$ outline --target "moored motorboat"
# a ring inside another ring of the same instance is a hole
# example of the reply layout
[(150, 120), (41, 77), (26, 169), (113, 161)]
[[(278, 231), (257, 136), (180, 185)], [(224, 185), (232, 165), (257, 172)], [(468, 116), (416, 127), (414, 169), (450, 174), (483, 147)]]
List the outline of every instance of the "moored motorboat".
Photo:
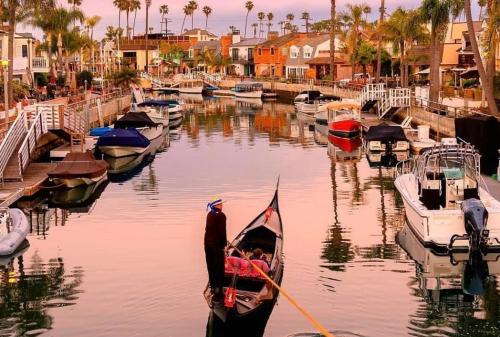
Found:
[(359, 105), (350, 103), (334, 102), (327, 105), (328, 117), (328, 121), (329, 133), (337, 137), (348, 138), (353, 138), (358, 137), (361, 133), (360, 110)]
[(13, 254), (21, 245), (29, 232), (30, 227), (26, 216), (20, 209), (14, 208), (11, 208), (0, 211), (0, 256), (7, 256)]
[(367, 151), (376, 152), (384, 152), (388, 154), (393, 152), (408, 151), (410, 147), (409, 142), (402, 127), (397, 125), (389, 125), (383, 122), (382, 124), (370, 127), (367, 132), (365, 138)]
[(234, 247), (246, 254), (257, 248), (262, 249), (269, 264), (268, 276), (277, 284), (281, 283), (283, 272), (282, 250), (283, 246), (283, 227), (278, 202), (278, 187), (269, 206), (256, 217), (233, 241), (228, 250), (228, 256), (226, 260), (226, 268), (224, 288), (225, 292), (231, 284), (235, 272), (236, 274), (236, 300), (234, 306), (230, 308), (212, 302), (212, 295), (209, 286), (205, 288), (204, 295), (205, 299), (216, 315), (225, 321), (228, 315), (239, 317), (247, 316), (257, 312), (269, 302), (274, 300), (278, 294), (277, 290), (268, 286), (267, 281), (254, 270), (251, 266), (246, 270), (241, 269), (235, 270), (231, 268), (230, 260), (239, 259), (243, 261)]
[(111, 157), (122, 157), (141, 154), (147, 150), (151, 142), (143, 135), (135, 129), (115, 129), (108, 132), (99, 138), (96, 145), (100, 152)]
[(271, 89), (263, 89), (262, 95), (262, 99), (267, 100), (272, 100), (278, 98), (278, 94), (274, 91)]
[(163, 129), (163, 124), (154, 122), (148, 115), (145, 111), (130, 111), (122, 117), (115, 122), (114, 127), (116, 129), (129, 129), (133, 128), (138, 130), (142, 134), (150, 141), (162, 135)]
[(178, 87), (179, 93), (188, 94), (203, 94), (204, 90), (204, 85), (203, 81), (199, 80), (183, 80), (179, 83)]
[(243, 82), (236, 84), (233, 90), (235, 97), (261, 99), (263, 94), (263, 84), (258, 82)]
[(90, 150), (85, 151), (87, 152), (71, 152), (67, 154), (63, 161), (59, 162), (53, 170), (47, 173), (49, 179), (58, 185), (62, 184), (69, 188), (73, 188), (82, 185), (92, 185), (106, 178), (108, 165), (104, 160), (96, 160)]
[(402, 197), (409, 226), (418, 238), (426, 246), (445, 251), (476, 250), (500, 250), (500, 203), (487, 191), (480, 186), (481, 175), (480, 170), (480, 156), (473, 146), (461, 144), (457, 145), (441, 145), (427, 150), (415, 160), (409, 160), (398, 163), (396, 173), (395, 185)]
[(345, 138), (328, 135), (328, 155), (337, 161), (346, 162), (355, 162), (360, 160), (362, 156), (362, 142), (361, 137), (349, 138)]
[(431, 148), (435, 146), (437, 142), (430, 138), (429, 134), (430, 128), (428, 125), (419, 125), (417, 129), (405, 128), (404, 130), (405, 134), (409, 141), (410, 147), (412, 154), (420, 154), (424, 149)]

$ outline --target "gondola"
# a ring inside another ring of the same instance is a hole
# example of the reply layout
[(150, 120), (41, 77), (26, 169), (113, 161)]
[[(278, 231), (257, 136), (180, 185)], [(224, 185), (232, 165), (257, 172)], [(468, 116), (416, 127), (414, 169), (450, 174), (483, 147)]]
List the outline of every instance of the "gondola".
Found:
[[(283, 232), (281, 214), (280, 216), (278, 201), (278, 188), (277, 186), (273, 199), (267, 208), (263, 211), (246, 227), (237, 236), (231, 244), (228, 250), (228, 257), (239, 257), (238, 253), (234, 247), (246, 254), (250, 255), (253, 249), (259, 248), (263, 250), (268, 262), (270, 262), (270, 270), (268, 275), (277, 285), (281, 283), (283, 272), (283, 260), (282, 256), (283, 242)], [(232, 308), (225, 307), (224, 303), (218, 304), (212, 303), (212, 297), (209, 286), (205, 287), (204, 296), (208, 304), (213, 310), (216, 315), (224, 321), (229, 317), (243, 317), (260, 311), (275, 301), (278, 294), (278, 290), (266, 284), (266, 280), (261, 277), (242, 274), (238, 271), (235, 284), (236, 292), (236, 302)], [(226, 261), (226, 268), (224, 288), (224, 293), (232, 283), (234, 275), (228, 266), (228, 258)]]

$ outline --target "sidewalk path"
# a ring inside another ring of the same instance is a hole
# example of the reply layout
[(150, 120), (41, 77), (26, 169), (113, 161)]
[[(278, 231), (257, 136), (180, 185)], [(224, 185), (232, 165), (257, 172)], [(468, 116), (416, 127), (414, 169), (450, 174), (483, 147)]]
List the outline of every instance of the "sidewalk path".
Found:
[(500, 201), (500, 182), (497, 181), (488, 176), (484, 175), (483, 176), (484, 182), (487, 186), (492, 196), (496, 199)]

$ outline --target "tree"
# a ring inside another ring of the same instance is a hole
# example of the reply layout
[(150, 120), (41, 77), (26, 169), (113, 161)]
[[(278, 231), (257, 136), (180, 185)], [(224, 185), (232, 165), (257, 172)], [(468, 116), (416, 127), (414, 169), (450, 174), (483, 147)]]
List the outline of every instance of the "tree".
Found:
[(336, 29), (336, 0), (331, 0), (330, 23), (330, 74), (332, 81), (336, 81), (335, 55), (335, 51), (336, 45), (335, 47)]
[(211, 7), (207, 6), (204, 6), (202, 10), (206, 17), (205, 31), (206, 29), (207, 31), (208, 23), (208, 17), (211, 15), (212, 11)]
[[(464, 0), (464, 8), (471, 46), (473, 51), (474, 55), (475, 62), (478, 70), (483, 88), (488, 104), (489, 111), (493, 115), (498, 115), (498, 109), (496, 105), (492, 84), (488, 79), (481, 56), (474, 28), (471, 9), (471, 4), (470, 0)], [(497, 30), (500, 29), (497, 25)]]
[(191, 15), (192, 10), (188, 3), (187, 5), (184, 6), (183, 9), (184, 16), (181, 28), (180, 36), (181, 35), (184, 33), (184, 29), (185, 21), (187, 17), (187, 16)]
[(78, 86), (84, 86), (86, 81), (88, 86), (90, 86), (92, 82), (93, 78), (93, 76), (91, 72), (85, 70), (80, 72), (79, 72), (76, 77)]
[(139, 79), (137, 74), (136, 71), (128, 68), (124, 68), (124, 69), (120, 71), (113, 74), (112, 74), (111, 78), (113, 81), (114, 85), (126, 88), (130, 87), (131, 84), (137, 84), (139, 83)]
[(377, 49), (365, 41), (361, 40), (361, 41), (358, 45), (358, 50), (356, 54), (356, 63), (357, 63), (362, 66), (363, 74), (365, 74), (366, 76), (367, 71), (367, 69), (366, 71), (368, 65), (372, 65), (376, 60), (377, 62)]
[(265, 13), (263, 12), (258, 12), (257, 16), (259, 21), (259, 37), (262, 37), (263, 33), (263, 21), (265, 18)]
[[(73, 10), (76, 10), (76, 7), (82, 5), (82, 0), (67, 0), (68, 4), (72, 5), (73, 6)], [(73, 30), (77, 29), (76, 28), (76, 19), (73, 23)]]
[[(161, 25), (163, 25), (163, 23), (165, 20), (165, 16), (168, 15), (169, 11), (169, 8), (167, 4), (165, 4), (160, 6), (159, 11), (162, 16), (161, 21)], [(168, 29), (165, 30), (167, 30), (166, 33), (168, 36)], [(168, 22), (168, 19), (167, 20)]]
[(409, 72), (408, 68), (411, 57), (412, 48), (415, 43), (420, 43), (427, 42), (428, 38), (428, 34), (426, 29), (422, 24), (422, 19), (419, 10), (406, 10), (400, 7), (399, 6), (391, 15), (388, 19), (379, 25), (377, 32), (381, 39), (391, 43), (394, 54), (399, 54), (400, 58), (400, 66), (401, 84), (404, 88), (408, 86)]
[(94, 15), (85, 19), (85, 24), (89, 27), (90, 31), (91, 49), (91, 56), (92, 64), (93, 68), (95, 64), (95, 55), (94, 42), (93, 35), (94, 31), (94, 27), (100, 22), (102, 18), (98, 15)]
[(135, 34), (135, 29), (137, 13), (141, 8), (141, 1), (139, 0), (131, 0), (130, 4), (129, 9), (131, 12), (134, 12), (134, 17), (132, 27), (132, 38)]
[(308, 12), (304, 11), (302, 14), (301, 19), (304, 20), (305, 24), (306, 33), (308, 34), (309, 32), (309, 28), (310, 26), (309, 21), (311, 18), (310, 19), (310, 14)]
[[(381, 66), (382, 43), (382, 38), (381, 34), (376, 34), (378, 35), (377, 42), (377, 67), (376, 71), (375, 80), (378, 83), (380, 80)], [(380, 28), (384, 21), (385, 9), (385, 0), (381, 0), (381, 5), (379, 10), (380, 14), (379, 20), (378, 23), (378, 27)]]
[(482, 38), (481, 45), (483, 49), (486, 60), (486, 70), (487, 80), (484, 82), (488, 82), (491, 88), (500, 96), (500, 91), (495, 90), (494, 80), (496, 71), (495, 70), (495, 65), (496, 59), (495, 52), (498, 51), (500, 38), (500, 2), (493, 0), (480, 0), (479, 2), (481, 6), (486, 7), (485, 20), (486, 25)]
[(268, 24), (268, 34), (269, 34), (271, 26), (272, 26), (272, 21), (274, 18), (274, 14), (270, 12), (267, 15), (268, 22), (267, 26)]
[(290, 13), (286, 15), (286, 19), (289, 21), (285, 24), (285, 29), (292, 33), (293, 29), (293, 26), (294, 14)]
[(440, 66), (442, 60), (444, 48), (443, 45), (444, 40), (450, 20), (450, 13), (455, 9), (456, 1), (452, 0), (423, 0), (419, 9), (423, 19), (430, 23), (430, 72), (429, 76), (430, 84), (429, 99), (431, 103), (431, 106), (438, 103), (439, 99), (439, 94), (441, 85)]
[[(252, 1), (248, 1), (245, 3), (245, 7), (247, 11), (245, 19), (245, 23), (244, 38), (246, 38), (247, 30), (248, 16), (250, 12), (254, 7), (254, 5)], [(254, 34), (254, 38), (255, 36), (257, 34)]]
[(257, 33), (258, 23), (252, 23), (253, 33), (254, 36), (252, 37), (256, 38), (257, 37)]
[(118, 25), (120, 29), (121, 27), (121, 12), (125, 10), (126, 6), (126, 1), (128, 0), (113, 0), (114, 7), (115, 6), (118, 10)]
[(366, 19), (366, 15), (372, 11), (369, 6), (365, 4), (356, 5), (346, 4), (347, 10), (341, 14), (341, 18), (344, 24), (348, 30), (346, 47), (351, 60), (352, 74), (352, 78), (354, 81), (355, 67), (355, 61), (357, 57), (356, 52), (357, 54), (358, 49), (357, 49), (360, 36), (362, 30), (367, 28), (369, 25)]
[(194, 27), (194, 13), (198, 8), (198, 3), (196, 1), (192, 0), (188, 2), (190, 3), (188, 4), (191, 10), (191, 12), (190, 12), (192, 24), (191, 29), (195, 28)]

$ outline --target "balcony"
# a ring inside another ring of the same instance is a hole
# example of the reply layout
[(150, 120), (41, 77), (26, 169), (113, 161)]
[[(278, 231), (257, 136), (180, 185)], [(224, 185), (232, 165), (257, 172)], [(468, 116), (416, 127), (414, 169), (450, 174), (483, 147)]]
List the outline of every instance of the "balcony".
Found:
[(232, 63), (237, 64), (247, 64), (252, 63), (254, 62), (254, 58), (252, 57), (249, 58), (245, 56), (240, 56), (238, 57), (232, 57)]
[(32, 60), (32, 64), (31, 68), (32, 72), (37, 73), (48, 73), (49, 71), (49, 63), (48, 58), (44, 57), (33, 57)]

